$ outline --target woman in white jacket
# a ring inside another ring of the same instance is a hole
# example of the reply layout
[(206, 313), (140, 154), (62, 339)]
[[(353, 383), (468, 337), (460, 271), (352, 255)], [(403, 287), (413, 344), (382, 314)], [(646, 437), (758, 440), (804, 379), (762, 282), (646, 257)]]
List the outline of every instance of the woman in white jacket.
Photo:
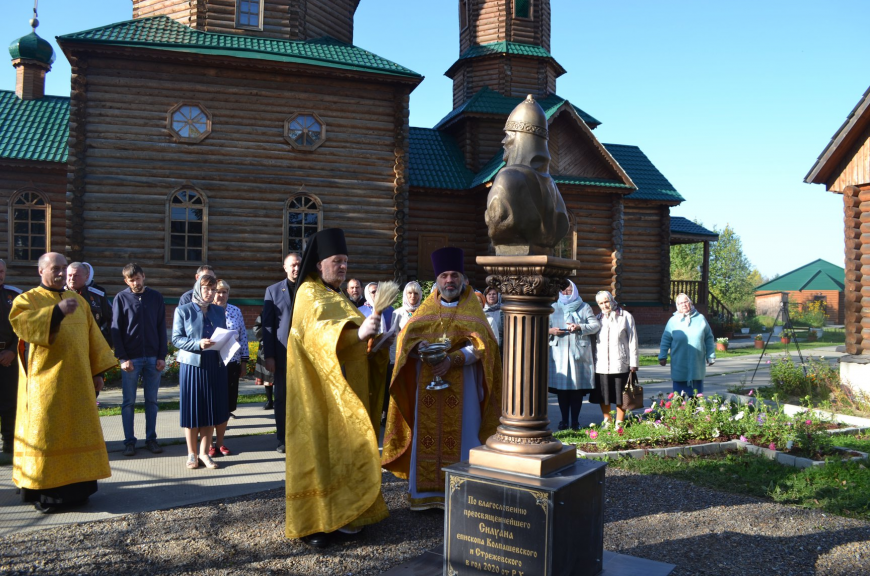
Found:
[(616, 425), (623, 423), (625, 414), (621, 407), (622, 397), (630, 372), (636, 372), (639, 363), (638, 340), (636, 326), (631, 314), (619, 307), (609, 292), (601, 291), (596, 294), (596, 301), (601, 311), (598, 316), (601, 326), (596, 339), (596, 389), (590, 396), (590, 403), (600, 403), (605, 425), (612, 423), (611, 404), (615, 403), (617, 407)]

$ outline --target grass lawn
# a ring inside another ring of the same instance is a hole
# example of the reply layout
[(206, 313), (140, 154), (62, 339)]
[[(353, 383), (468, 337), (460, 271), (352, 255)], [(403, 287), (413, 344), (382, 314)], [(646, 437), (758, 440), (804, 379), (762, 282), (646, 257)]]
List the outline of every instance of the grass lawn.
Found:
[[(870, 520), (870, 465), (867, 461), (853, 462), (830, 461), (824, 466), (800, 470), (778, 464), (763, 457), (741, 451), (701, 457), (678, 458), (648, 457), (641, 460), (630, 458), (609, 461), (607, 465), (644, 474), (658, 474), (686, 481), (696, 485), (731, 493), (744, 494), (806, 508), (817, 508), (834, 514), (866, 520)], [(835, 444), (870, 453), (870, 436), (866, 435), (862, 437), (838, 436)]]
[[(814, 342), (799, 342), (801, 351), (830, 346), (833, 344), (841, 344), (845, 343), (845, 335), (843, 329), (826, 329), (822, 337), (818, 340)], [(745, 356), (760, 355), (763, 350), (752, 348), (736, 348), (724, 352), (716, 351), (716, 359), (721, 359)], [(767, 348), (767, 352), (772, 353), (796, 350), (794, 342), (787, 345), (781, 343), (778, 339), (772, 339)], [(658, 359), (656, 355), (641, 355), (640, 360), (640, 366), (649, 366), (658, 365)]]
[[(239, 395), (237, 404), (247, 404), (266, 403), (266, 398), (265, 394), (257, 394), (253, 395)], [(115, 416), (121, 414), (121, 407), (111, 407), (109, 408), (102, 408), (98, 410), (99, 416)], [(179, 410), (179, 401), (172, 401), (170, 402), (158, 402), (158, 410)], [(144, 413), (144, 404), (136, 404), (133, 412), (139, 414)]]

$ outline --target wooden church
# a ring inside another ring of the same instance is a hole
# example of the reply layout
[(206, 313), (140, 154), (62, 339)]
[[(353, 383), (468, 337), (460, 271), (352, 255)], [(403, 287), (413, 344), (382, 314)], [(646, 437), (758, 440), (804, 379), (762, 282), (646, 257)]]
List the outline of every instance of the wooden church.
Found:
[(207, 262), (232, 284), (231, 300), (255, 317), (266, 286), (280, 278), (283, 254), (302, 249), (305, 237), (323, 227), (344, 227), (352, 248), (351, 275), (365, 280), (431, 278), (430, 252), (447, 244), (464, 248), (471, 282), (481, 289), (485, 276), (474, 257), (491, 253), (483, 217), (488, 189), (502, 162), (503, 127), (510, 111), (530, 93), (542, 105), (548, 118), (551, 171), (571, 214), (571, 230), (556, 251), (581, 263), (574, 279), (588, 302), (597, 290), (610, 290), (644, 322), (662, 323), (670, 304), (669, 251), (671, 240), (670, 208), (684, 200), (637, 146), (601, 143), (595, 136), (598, 120), (557, 93), (557, 79), (566, 72), (550, 52), (550, 0), (459, 0), (459, 58), (445, 73), (454, 83), (452, 110), (433, 128), (409, 127), (409, 94), (423, 79), (418, 73), (353, 45), (355, 0), (133, 0), (132, 20), (58, 37), (59, 46), (72, 66), (71, 97), (44, 96), (44, 77), (55, 57), (50, 45), (32, 31), (9, 47), (17, 77), (16, 92), (0, 91), (0, 201), (9, 208), (0, 215), (0, 256), (8, 262), (8, 283), (34, 285), (36, 257), (50, 249), (95, 266), (98, 281), (113, 294), (124, 288), (120, 269), (131, 260), (144, 266), (149, 284), (173, 302), (193, 284), (195, 268)]

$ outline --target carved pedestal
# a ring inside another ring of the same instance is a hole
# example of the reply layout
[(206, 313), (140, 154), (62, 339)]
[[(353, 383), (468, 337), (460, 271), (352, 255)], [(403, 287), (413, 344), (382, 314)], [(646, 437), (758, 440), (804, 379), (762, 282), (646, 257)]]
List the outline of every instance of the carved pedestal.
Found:
[(503, 396), (502, 414), (497, 432), (487, 440), (486, 449), (475, 449), (470, 459), (472, 465), (516, 471), (518, 464), (505, 459), (501, 455), (525, 456), (527, 463), (531, 459), (533, 469), (524, 468), (523, 472), (541, 475), (571, 464), (576, 458), (574, 450), (564, 447), (549, 431), (547, 382), (548, 376), (548, 332), (551, 307), (564, 281), (580, 265), (576, 261), (548, 256), (489, 256), (477, 258), (477, 262), (488, 272), (487, 284), (501, 291), (504, 317)]

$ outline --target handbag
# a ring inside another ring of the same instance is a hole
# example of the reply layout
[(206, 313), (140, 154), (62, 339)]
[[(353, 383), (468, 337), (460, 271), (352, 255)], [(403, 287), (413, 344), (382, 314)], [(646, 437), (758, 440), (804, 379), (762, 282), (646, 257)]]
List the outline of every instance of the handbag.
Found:
[(628, 380), (622, 396), (622, 410), (626, 412), (643, 407), (643, 387), (639, 385), (639, 381), (636, 372), (630, 372)]

